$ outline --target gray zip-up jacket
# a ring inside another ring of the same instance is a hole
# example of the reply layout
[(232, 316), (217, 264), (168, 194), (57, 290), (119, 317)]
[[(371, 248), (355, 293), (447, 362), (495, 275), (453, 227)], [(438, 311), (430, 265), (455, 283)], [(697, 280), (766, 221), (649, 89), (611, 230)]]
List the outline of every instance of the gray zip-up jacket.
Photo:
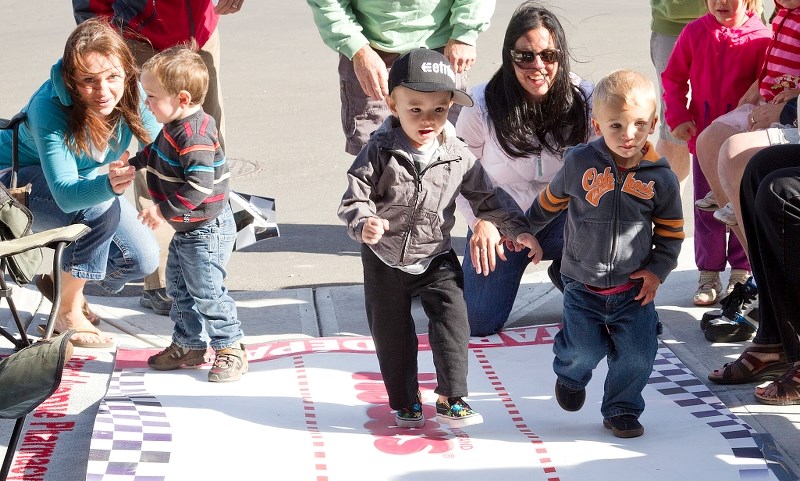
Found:
[(513, 239), (518, 235), (530, 231), (528, 220), (508, 194), (501, 189), (494, 189), (482, 168), (467, 148), (465, 143), (456, 137), (454, 127), (447, 122), (444, 132), (444, 140), (426, 168), (418, 172), (410, 155), (402, 149), (399, 136), (404, 135), (396, 117), (390, 116), (373, 134), (348, 171), (348, 186), (338, 211), (339, 218), (347, 224), (349, 237), (361, 243), (363, 223), (368, 217), (380, 217), (389, 221), (389, 229), (377, 244), (369, 246), (381, 259), (392, 267), (408, 266), (451, 250), (450, 232), (455, 222), (455, 200), (459, 193), (469, 201), (476, 216), (495, 224), (503, 234)]
[(650, 143), (646, 144), (644, 157), (636, 167), (620, 172), (602, 136), (586, 144), (581, 144), (569, 150), (564, 159), (564, 165), (532, 205), (529, 215), (533, 228), (537, 232), (562, 211), (568, 209), (561, 269), (564, 275), (594, 287), (609, 288), (630, 282), (629, 275), (638, 270), (647, 269), (664, 281), (669, 273), (677, 266), (677, 260), (684, 237), (679, 181), (665, 159), (659, 157)]

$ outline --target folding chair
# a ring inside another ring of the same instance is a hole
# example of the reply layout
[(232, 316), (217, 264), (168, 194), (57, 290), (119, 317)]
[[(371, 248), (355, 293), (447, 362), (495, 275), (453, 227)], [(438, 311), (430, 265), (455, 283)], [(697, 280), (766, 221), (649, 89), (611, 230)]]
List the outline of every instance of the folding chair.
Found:
[[(28, 365), (37, 359), (36, 354), (46, 351), (55, 328), (55, 322), (61, 301), (61, 287), (60, 276), (53, 275), (54, 297), (42, 341), (33, 346), (26, 333), (27, 326), (22, 322), (12, 295), (12, 288), (6, 283), (6, 275), (9, 271), (9, 262), (12, 257), (35, 249), (48, 248), (53, 250), (53, 272), (59, 272), (64, 250), (68, 245), (87, 233), (91, 229), (83, 224), (76, 224), (13, 238), (0, 238), (0, 300), (5, 299), (16, 325), (19, 338), (0, 326), (0, 334), (11, 342), (16, 350), (21, 350), (3, 361), (0, 377), (6, 383), (9, 378), (9, 372), (18, 371), (9, 367), (23, 364), (20, 358), (29, 358)], [(11, 405), (4, 405), (0, 411), (0, 418), (11, 418), (16, 420), (0, 473), (0, 481), (5, 481), (9, 471), (27, 414), (48, 398), (57, 387), (58, 382), (53, 386), (52, 380), (54, 376), (60, 381), (67, 336), (59, 337), (58, 345), (62, 361), (54, 365), (43, 363), (41, 368), (49, 374), (38, 384), (47, 383), (38, 390), (35, 385), (22, 383), (19, 376), (14, 377), (14, 386), (23, 388), (15, 393), (18, 400), (12, 399)], [(9, 120), (0, 119), (0, 129), (11, 129), (13, 133), (12, 138), (12, 168), (9, 188), (16, 188), (18, 165), (18, 127), (25, 118), (25, 114), (19, 114)], [(0, 384), (0, 389), (8, 392), (8, 387)], [(2, 399), (5, 404), (10, 403), (7, 397)], [(35, 381), (35, 373), (29, 373)], [(4, 189), (0, 195), (6, 194)], [(18, 208), (27, 209), (23, 205)], [(0, 237), (4, 233), (0, 229)]]

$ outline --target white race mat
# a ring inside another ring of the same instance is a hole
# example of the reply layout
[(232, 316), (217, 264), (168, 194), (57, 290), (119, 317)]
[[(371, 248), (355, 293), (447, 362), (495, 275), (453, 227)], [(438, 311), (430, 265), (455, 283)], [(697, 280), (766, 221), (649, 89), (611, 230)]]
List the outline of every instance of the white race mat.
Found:
[(484, 423), (459, 430), (437, 424), (433, 407), (435, 376), (426, 336), (420, 336), (420, 377), (427, 421), (421, 430), (395, 428), (370, 339), (361, 337), (308, 339), (249, 345), (250, 371), (240, 382), (218, 384), (206, 382), (208, 367), (168, 372), (149, 371), (145, 362), (156, 350), (120, 350), (109, 390), (99, 410), (92, 439), (87, 481), (174, 481), (238, 478), (324, 481), (393, 480), (401, 481), (572, 480), (775, 480), (752, 436), (753, 430), (734, 415), (665, 347), (660, 348), (653, 373), (644, 394), (648, 406), (641, 418), (646, 433), (641, 438), (619, 439), (603, 428), (599, 409), (606, 366), (602, 362), (587, 389), (587, 402), (577, 414), (561, 410), (554, 399), (551, 344), (558, 327), (551, 325), (507, 330), (493, 337), (472, 340), (469, 371), (470, 405), (484, 416)]

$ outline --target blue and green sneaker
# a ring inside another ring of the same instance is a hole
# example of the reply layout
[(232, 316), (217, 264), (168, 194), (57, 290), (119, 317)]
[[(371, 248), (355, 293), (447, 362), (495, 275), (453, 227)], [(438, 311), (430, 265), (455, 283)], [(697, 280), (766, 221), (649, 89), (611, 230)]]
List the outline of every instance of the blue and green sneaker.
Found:
[(483, 419), (481, 415), (475, 411), (460, 397), (453, 397), (444, 402), (436, 401), (437, 421), (452, 428), (459, 428), (471, 425), (483, 423)]

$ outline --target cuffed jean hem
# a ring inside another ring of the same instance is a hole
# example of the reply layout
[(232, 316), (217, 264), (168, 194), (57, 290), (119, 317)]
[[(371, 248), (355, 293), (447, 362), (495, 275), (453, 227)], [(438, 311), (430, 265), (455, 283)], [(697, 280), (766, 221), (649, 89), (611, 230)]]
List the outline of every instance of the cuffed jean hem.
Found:
[(217, 351), (228, 348), (233, 348), (240, 349), (240, 345), (242, 344), (241, 340), (243, 339), (243, 336), (235, 336), (235, 337), (227, 339), (225, 343), (220, 345), (210, 344), (211, 348), (215, 351)]
[(605, 412), (601, 412), (604, 419), (615, 417), (623, 415), (634, 415), (637, 419), (642, 415), (643, 410), (633, 409), (628, 410), (626, 409), (616, 408)]
[(179, 339), (174, 335), (173, 335), (172, 339), (172, 343), (178, 346), (183, 349), (194, 350), (207, 350), (208, 346), (205, 344), (187, 344), (181, 343)]

